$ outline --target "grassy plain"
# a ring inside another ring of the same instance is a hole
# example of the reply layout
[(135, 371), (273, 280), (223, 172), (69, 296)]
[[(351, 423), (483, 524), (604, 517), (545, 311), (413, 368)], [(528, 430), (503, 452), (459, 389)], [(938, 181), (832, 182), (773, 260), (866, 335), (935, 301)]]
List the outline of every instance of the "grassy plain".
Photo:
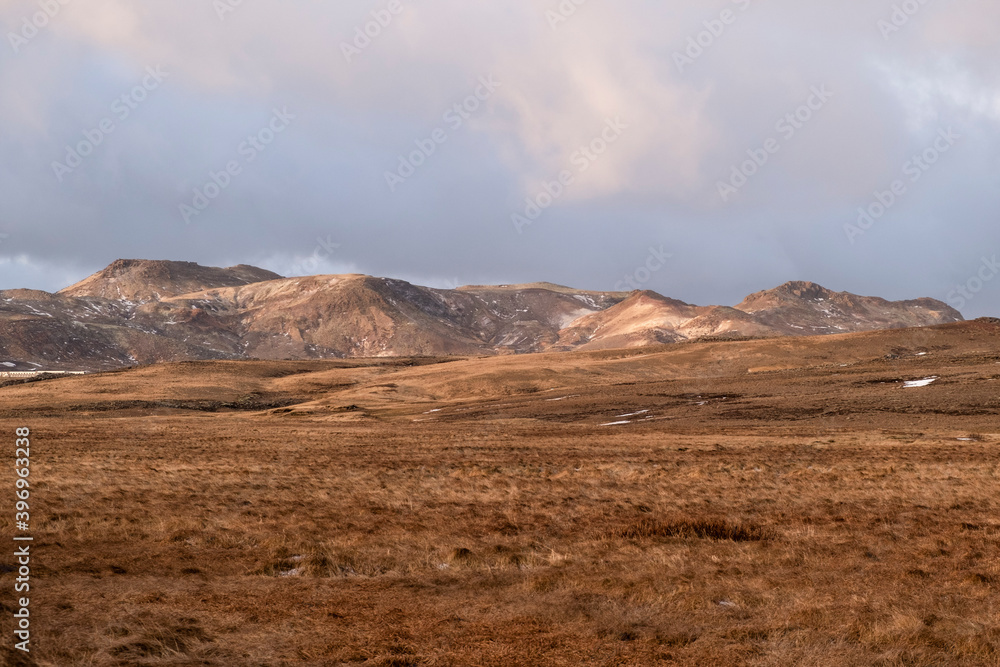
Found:
[[(357, 362), (204, 362), (167, 365), (0, 387), (0, 414), (12, 441), (15, 426), (32, 428), (33, 483), (32, 651), (29, 658), (11, 650), (12, 573), (3, 574), (0, 663), (15, 665), (483, 665), (1000, 665), (1000, 324), (975, 322), (944, 327), (830, 337), (688, 344), (622, 351), (454, 360), (388, 360)], [(0, 513), (0, 536), (13, 533), (12, 512)], [(932, 377), (929, 387), (905, 388), (903, 382)]]

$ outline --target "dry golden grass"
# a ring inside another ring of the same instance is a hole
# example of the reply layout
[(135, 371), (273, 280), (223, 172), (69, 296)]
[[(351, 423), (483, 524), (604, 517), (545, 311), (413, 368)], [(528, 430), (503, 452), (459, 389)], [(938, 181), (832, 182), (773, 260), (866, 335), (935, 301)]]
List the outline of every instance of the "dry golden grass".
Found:
[[(554, 394), (537, 375), (538, 390), (468, 398), (418, 396), (390, 401), (375, 388), (413, 391), (470, 381), (465, 361), (413, 369), (293, 364), (183, 365), (1, 389), (6, 424), (32, 426), (36, 554), (32, 582), (34, 646), (29, 665), (478, 665), (1000, 665), (1000, 443), (988, 406), (997, 360), (978, 349), (969, 358), (959, 349), (934, 368), (865, 362), (832, 375), (827, 364), (802, 371), (698, 377), (675, 367), (670, 378), (638, 368), (607, 370), (607, 357), (565, 357), (598, 379), (564, 384)], [(186, 382), (194, 400), (306, 400), (313, 407), (251, 409), (156, 406), (168, 388), (182, 398)], [(912, 391), (870, 382), (872, 378), (925, 375), (942, 375), (941, 386)], [(658, 418), (614, 428), (598, 425), (644, 405)], [(519, 383), (530, 370), (520, 359), (489, 361), (492, 375), (513, 363)], [(818, 394), (839, 395), (838, 415), (813, 410)], [(0, 633), (11, 637), (10, 586), (5, 583)], [(610, 371), (636, 380), (612, 387), (602, 379)], [(130, 382), (129, 395), (101, 393)], [(4, 536), (13, 529), (6, 512), (0, 519)], [(115, 410), (98, 402), (128, 400)], [(627, 353), (614, 363), (636, 364)], [(961, 375), (961, 391), (947, 382)]]

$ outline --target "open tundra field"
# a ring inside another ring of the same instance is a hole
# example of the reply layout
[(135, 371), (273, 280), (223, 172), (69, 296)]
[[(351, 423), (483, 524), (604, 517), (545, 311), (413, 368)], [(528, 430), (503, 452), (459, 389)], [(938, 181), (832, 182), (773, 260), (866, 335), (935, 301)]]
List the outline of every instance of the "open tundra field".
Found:
[[(32, 430), (32, 652), (27, 657), (3, 644), (0, 663), (14, 665), (456, 665), (998, 665), (1000, 653), (1000, 320), (979, 320), (933, 327), (821, 337), (687, 343), (639, 349), (479, 358), (176, 363), (2, 386), (0, 412), (12, 449), (16, 426)], [(5, 558), (0, 633), (12, 637), (13, 577)], [(10, 544), (13, 514), (3, 512), (0, 527)]]

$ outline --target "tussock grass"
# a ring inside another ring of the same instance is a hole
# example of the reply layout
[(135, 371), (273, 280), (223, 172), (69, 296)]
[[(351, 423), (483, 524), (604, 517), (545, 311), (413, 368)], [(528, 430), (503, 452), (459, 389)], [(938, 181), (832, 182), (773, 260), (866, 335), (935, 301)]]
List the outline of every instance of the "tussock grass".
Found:
[[(36, 421), (60, 445), (38, 458), (38, 491), (47, 501), (38, 525), (39, 552), (45, 582), (38, 599), (39, 664), (109, 666), (272, 664), (608, 665), (597, 656), (614, 654), (618, 664), (721, 664), (732, 665), (991, 664), (1000, 653), (999, 570), (1000, 452), (989, 443), (959, 442), (924, 427), (904, 442), (881, 432), (858, 432), (811, 440), (801, 435), (578, 434), (572, 426), (485, 428), (469, 425), (426, 427), (418, 435), (394, 425), (336, 425), (307, 419), (290, 430), (286, 422), (227, 415), (136, 420)], [(0, 617), (0, 632), (11, 629), (8, 615)]]
[(675, 519), (667, 520), (643, 519), (612, 532), (613, 536), (625, 539), (638, 540), (656, 538), (691, 538), (740, 542), (755, 542), (775, 538), (774, 531), (760, 525), (749, 523), (733, 523), (723, 519), (713, 518), (702, 518), (700, 519)]

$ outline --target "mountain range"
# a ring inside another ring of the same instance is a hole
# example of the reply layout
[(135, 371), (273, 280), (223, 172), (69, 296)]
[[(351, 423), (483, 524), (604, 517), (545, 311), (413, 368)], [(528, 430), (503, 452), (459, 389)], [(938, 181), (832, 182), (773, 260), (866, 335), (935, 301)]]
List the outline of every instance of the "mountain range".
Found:
[(809, 282), (792, 282), (751, 295), (735, 306), (696, 306), (649, 291), (607, 292), (578, 290), (547, 283), (432, 289), (400, 280), (356, 274), (287, 278), (253, 266), (205, 267), (189, 262), (150, 260), (117, 260), (102, 270), (54, 294), (28, 289), (0, 290), (0, 370), (97, 370), (167, 361), (219, 359), (306, 359), (401, 356), (482, 355), (621, 348), (699, 339), (819, 335), (942, 324), (962, 320), (962, 314), (940, 301), (928, 298), (894, 302), (830, 290)]

